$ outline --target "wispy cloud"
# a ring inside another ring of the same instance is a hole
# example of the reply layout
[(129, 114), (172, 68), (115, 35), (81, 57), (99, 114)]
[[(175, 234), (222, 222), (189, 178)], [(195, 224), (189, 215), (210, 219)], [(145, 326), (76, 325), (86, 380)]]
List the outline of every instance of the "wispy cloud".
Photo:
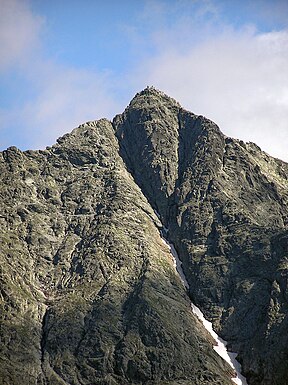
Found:
[[(34, 79), (30, 79), (31, 82), (37, 82), (37, 91), (35, 96), (27, 100), (24, 104), (13, 109), (2, 109), (1, 113), (0, 124), (2, 119), (3, 127), (11, 127), (15, 130), (16, 138), (16, 144), (21, 143), (21, 148), (41, 148), (53, 144), (58, 137), (69, 131), (77, 125), (85, 121), (97, 119), (104, 117), (112, 118), (116, 111), (119, 111), (119, 103), (116, 98), (112, 80), (114, 78), (109, 74), (92, 72), (76, 69), (64, 67), (57, 65), (40, 62), (38, 66), (33, 66), (33, 75)], [(5, 142), (0, 144), (6, 148)]]
[[(135, 82), (141, 85), (141, 79), (145, 79), (146, 83), (154, 85), (176, 98), (188, 109), (196, 113), (205, 115), (219, 124), (225, 134), (248, 141), (255, 141), (266, 151), (277, 157), (288, 160), (288, 57), (288, 30), (274, 31), (268, 33), (258, 32), (256, 27), (250, 24), (237, 29), (223, 23), (220, 28), (214, 28), (219, 21), (212, 21), (213, 27), (208, 29), (205, 38), (201, 40), (201, 44), (194, 43), (194, 36), (199, 25), (199, 18), (190, 14), (189, 29), (186, 33), (184, 43), (177, 45), (175, 41), (181, 42), (183, 27), (174, 25), (172, 39), (170, 29), (166, 27), (160, 30), (162, 40), (160, 45), (158, 39), (153, 40), (158, 47), (157, 54), (152, 57), (147, 57), (135, 71)], [(215, 12), (216, 19), (220, 16)], [(191, 41), (186, 37), (191, 36)]]
[[(8, 106), (3, 103), (0, 115), (1, 148), (11, 145), (11, 139), (14, 134), (15, 144), (25, 148), (41, 148), (54, 142), (56, 138), (86, 120), (96, 119), (105, 116), (109, 118), (123, 109), (133, 94), (149, 84), (154, 85), (179, 100), (184, 107), (196, 113), (205, 115), (218, 123), (225, 134), (258, 143), (263, 149), (275, 156), (288, 160), (287, 150), (288, 146), (288, 30), (283, 29), (261, 32), (250, 22), (246, 25), (240, 22), (235, 26), (223, 12), (226, 0), (179, 0), (172, 2), (165, 0), (148, 0), (143, 3), (142, 11), (136, 19), (118, 21), (123, 26), (121, 40), (129, 55), (126, 70), (109, 72), (109, 62), (103, 71), (77, 67), (73, 63), (63, 64), (51, 55), (52, 49), (46, 50), (43, 35), (50, 24), (33, 11), (28, 0), (0, 0), (0, 44), (1, 48), (0, 73), (16, 68), (19, 76), (23, 78), (31, 91), (20, 103)], [(283, 20), (280, 13), (286, 8), (286, 0), (271, 2), (256, 0), (263, 17), (270, 12), (274, 19)], [(253, 12), (251, 1), (238, 2)], [(9, 136), (9, 142), (4, 139)]]
[(40, 43), (39, 40), (39, 35), (44, 23), (44, 19), (37, 15), (34, 15), (28, 5), (27, 1), (11, 0), (0, 0), (0, 45), (1, 49), (0, 64), (0, 71), (6, 69), (10, 66), (21, 63), (29, 58), (29, 56), (33, 50), (37, 49)]
[(0, 61), (0, 68), (4, 72), (14, 68), (18, 75), (32, 90), (26, 100), (21, 104), (0, 109), (0, 127), (2, 140), (1, 147), (4, 148), (11, 143), (11, 138), (15, 139), (14, 143), (22, 148), (42, 148), (55, 142), (56, 138), (69, 131), (76, 125), (84, 121), (105, 117), (111, 118), (117, 109), (117, 101), (115, 95), (115, 87), (117, 83), (109, 71), (95, 71), (73, 67), (73, 63), (69, 65), (63, 65), (59, 63), (52, 57), (47, 58), (41, 37), (46, 20), (34, 14), (26, 1), (18, 0), (0, 0), (1, 4), (0, 21), (0, 42), (2, 54)]
[(33, 135), (34, 139), (34, 144), (36, 147), (46, 145), (53, 143), (58, 136), (70, 130), (76, 125), (88, 120), (98, 119), (103, 117), (112, 118), (115, 108), (117, 111), (117, 103), (111, 83), (113, 77), (108, 73), (99, 73), (64, 67), (55, 64), (45, 65), (37, 69), (39, 77), (45, 75), (41, 81), (39, 87), (39, 92), (36, 98), (25, 104), (21, 114), (29, 128), (27, 133)]

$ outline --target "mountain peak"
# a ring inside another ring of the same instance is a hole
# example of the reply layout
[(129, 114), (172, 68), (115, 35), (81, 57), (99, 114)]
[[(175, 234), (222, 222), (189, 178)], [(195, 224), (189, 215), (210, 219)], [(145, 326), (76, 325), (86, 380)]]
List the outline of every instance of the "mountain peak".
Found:
[(146, 88), (136, 94), (129, 104), (128, 108), (135, 107), (143, 104), (143, 108), (144, 107), (148, 105), (168, 105), (176, 107), (179, 109), (181, 106), (175, 99), (167, 95), (167, 94), (153, 86), (147, 86)]
[(159, 95), (168, 97), (167, 96), (169, 95), (167, 95), (162, 91), (156, 88), (155, 86), (151, 85), (152, 86), (148, 86), (138, 93), (136, 94), (144, 94), (149, 95), (154, 94), (154, 95), (158, 94)]
[[(104, 119), (84, 123), (58, 140), (57, 144), (45, 150), (24, 152), (12, 147), (0, 154), (0, 233), (1, 239), (0, 262), (0, 337), (1, 341), (0, 384), (28, 385), (35, 384), (144, 384), (231, 384), (231, 370), (217, 354), (205, 329), (192, 313), (189, 295), (232, 350), (238, 353), (249, 384), (287, 385), (288, 326), (287, 293), (288, 196), (288, 164), (271, 158), (254, 145), (225, 137), (214, 122), (183, 109), (178, 102), (152, 85), (135, 95), (126, 110), (111, 121)], [(163, 242), (163, 236), (174, 245), (179, 256), (189, 289), (185, 288), (175, 268), (171, 254)]]

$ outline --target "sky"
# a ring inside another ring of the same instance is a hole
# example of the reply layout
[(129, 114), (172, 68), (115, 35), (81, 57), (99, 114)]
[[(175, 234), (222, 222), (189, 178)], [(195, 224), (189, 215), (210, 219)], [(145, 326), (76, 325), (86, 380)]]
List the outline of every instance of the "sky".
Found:
[(21, 149), (42, 149), (53, 144), (57, 138), (85, 121), (106, 117), (110, 119), (123, 111), (135, 94), (148, 86), (154, 86), (180, 102), (183, 107), (197, 114), (204, 115), (218, 124), (224, 134), (240, 139), (257, 143), (265, 152), (288, 162), (288, 0), (71, 0), (0, 0), (0, 151), (13, 145)]

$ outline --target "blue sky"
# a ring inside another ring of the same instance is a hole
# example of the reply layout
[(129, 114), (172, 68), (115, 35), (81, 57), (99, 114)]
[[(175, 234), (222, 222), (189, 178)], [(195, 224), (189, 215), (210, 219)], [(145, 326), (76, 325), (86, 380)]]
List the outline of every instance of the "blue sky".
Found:
[(149, 85), (154, 85), (179, 101), (185, 108), (214, 120), (226, 135), (257, 143), (270, 154), (288, 161), (288, 0), (123, 0), (0, 0), (0, 150), (13, 144), (24, 150), (30, 148), (43, 148), (54, 143), (57, 138), (85, 121), (106, 117), (111, 118), (116, 114), (122, 112), (135, 93)]

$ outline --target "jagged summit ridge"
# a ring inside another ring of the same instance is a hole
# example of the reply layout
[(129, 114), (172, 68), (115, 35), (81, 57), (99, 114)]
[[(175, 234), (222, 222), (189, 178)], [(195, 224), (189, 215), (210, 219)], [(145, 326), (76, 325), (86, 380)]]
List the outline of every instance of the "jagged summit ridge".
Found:
[(161, 105), (165, 99), (165, 101), (169, 101), (172, 104), (177, 105), (180, 109), (181, 107), (181, 105), (173, 98), (169, 96), (164, 92), (158, 89), (153, 86), (147, 86), (146, 88), (136, 94), (129, 104), (128, 107), (129, 108), (135, 99), (140, 98), (138, 97), (144, 96), (148, 97), (153, 98), (153, 97), (158, 99), (158, 101), (160, 100)]

